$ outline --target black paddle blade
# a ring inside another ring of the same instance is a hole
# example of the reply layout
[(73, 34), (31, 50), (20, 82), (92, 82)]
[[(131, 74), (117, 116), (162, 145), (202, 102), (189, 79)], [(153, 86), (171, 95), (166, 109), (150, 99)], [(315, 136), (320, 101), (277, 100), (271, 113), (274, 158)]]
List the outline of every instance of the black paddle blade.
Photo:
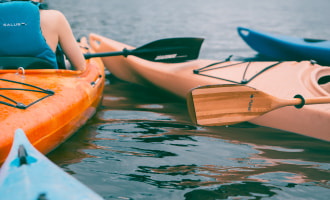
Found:
[(171, 38), (163, 39), (152, 42), (140, 47), (133, 50), (129, 52), (129, 55), (134, 55), (141, 58), (151, 61), (158, 62), (173, 63), (184, 62), (189, 60), (193, 60), (198, 58), (201, 46), (204, 40), (203, 38), (191, 38)]
[(147, 44), (132, 50), (123, 49), (123, 51), (109, 52), (96, 53), (90, 54), (85, 54), (85, 59), (89, 59), (95, 57), (102, 57), (119, 56), (121, 55), (126, 57), (130, 55), (136, 56), (147, 60), (156, 62), (173, 63), (184, 62), (189, 60), (193, 60), (198, 58), (200, 49), (204, 39), (200, 38), (184, 37), (186, 38), (170, 38), (158, 40)]

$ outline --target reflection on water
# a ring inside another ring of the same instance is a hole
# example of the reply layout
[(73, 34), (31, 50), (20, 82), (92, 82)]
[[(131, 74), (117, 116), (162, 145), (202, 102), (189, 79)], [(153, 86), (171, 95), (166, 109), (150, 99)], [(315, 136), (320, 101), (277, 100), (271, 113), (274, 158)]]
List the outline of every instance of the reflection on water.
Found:
[(192, 200), (209, 199), (226, 199), (230, 198), (241, 199), (260, 199), (263, 197), (271, 197), (273, 196), (277, 193), (271, 190), (276, 190), (276, 187), (268, 186), (262, 183), (254, 182), (243, 182), (241, 183), (235, 183), (228, 185), (224, 185), (217, 189), (212, 191), (204, 190), (195, 190), (184, 195), (186, 199)]
[[(100, 194), (106, 199), (171, 199), (204, 200), (227, 199), (307, 199), (328, 200), (330, 187), (330, 147), (329, 143), (282, 131), (261, 127), (246, 123), (228, 127), (195, 127), (191, 122), (184, 102), (161, 92), (119, 81), (112, 76), (108, 76), (102, 106), (95, 117), (91, 120), (66, 143), (48, 156), (65, 170)], [(49, 7), (61, 10), (67, 17), (77, 38), (94, 32), (134, 46), (139, 46), (158, 39), (172, 37), (201, 37), (205, 38), (201, 51), (200, 58), (213, 59), (224, 59), (233, 54), (241, 60), (265, 60), (269, 59), (255, 53), (237, 36), (236, 27), (243, 26), (276, 33), (313, 38), (329, 38), (329, 22), (328, 18), (330, 1), (326, 0), (313, 1), (305, 0), (281, 0), (273, 1), (241, 0), (223, 1), (219, 0), (173, 1), (128, 0), (122, 1), (86, 0), (48, 1)]]
[[(191, 124), (186, 112), (185, 103), (176, 99), (169, 99), (165, 102), (163, 94), (157, 94), (154, 90), (119, 81), (109, 75), (110, 84), (106, 86), (106, 93), (103, 105), (94, 118), (71, 139), (50, 155), (50, 158), (74, 176), (88, 185), (107, 199), (247, 199), (261, 199), (267, 197), (303, 197), (313, 191), (313, 198), (322, 199), (329, 190), (329, 172), (330, 166), (328, 160), (330, 151), (328, 143), (277, 130), (265, 128), (246, 123), (228, 127), (207, 128), (197, 127)], [(156, 95), (151, 98), (145, 98), (152, 94)]]
[(104, 111), (101, 111), (97, 114), (100, 119), (103, 120), (111, 120), (109, 119), (116, 120), (121, 120), (126, 119), (131, 120), (129, 119), (142, 120), (170, 120), (170, 118), (157, 113), (152, 112), (140, 111), (136, 111), (132, 110), (130, 111), (124, 110), (126, 111), (118, 110), (108, 110)]

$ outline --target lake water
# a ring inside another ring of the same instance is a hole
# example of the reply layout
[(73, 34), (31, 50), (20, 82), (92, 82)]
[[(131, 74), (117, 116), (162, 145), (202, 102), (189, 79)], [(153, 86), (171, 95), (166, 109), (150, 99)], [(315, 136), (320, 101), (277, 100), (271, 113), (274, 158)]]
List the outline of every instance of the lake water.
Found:
[[(203, 200), (232, 199), (330, 199), (330, 143), (283, 131), (260, 127), (245, 123), (229, 127), (216, 127), (212, 128), (196, 127), (190, 121), (184, 101), (148, 88), (120, 81), (108, 74), (103, 103), (96, 116), (71, 138), (48, 156), (52, 160), (66, 171), (94, 190), (106, 199), (172, 199)], [(237, 26), (241, 26), (270, 32), (309, 38), (330, 39), (330, 0), (324, 0), (209, 0), (72, 0), (68, 1), (62, 0), (52, 1), (48, 0), (48, 8), (61, 10), (68, 19), (77, 38), (85, 36), (92, 32), (135, 46), (139, 46), (158, 39), (173, 37), (201, 37), (205, 38), (199, 58), (222, 60), (232, 54), (237, 58), (258, 58), (255, 52), (248, 47), (238, 35), (236, 30)]]

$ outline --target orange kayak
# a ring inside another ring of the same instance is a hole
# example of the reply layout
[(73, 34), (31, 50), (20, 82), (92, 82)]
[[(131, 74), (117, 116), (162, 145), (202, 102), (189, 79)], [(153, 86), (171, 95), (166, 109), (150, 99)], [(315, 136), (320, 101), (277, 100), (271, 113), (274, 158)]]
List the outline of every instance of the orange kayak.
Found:
[[(202, 60), (203, 59), (180, 63), (165, 63), (153, 62), (133, 56), (116, 56), (102, 58), (103, 62), (108, 70), (114, 75), (120, 79), (141, 85), (155, 87), (171, 93), (185, 99), (190, 90), (199, 86), (218, 84), (244, 84), (250, 86), (279, 98), (292, 98), (298, 94), (306, 98), (329, 96), (330, 90), (330, 68), (321, 66), (308, 61), (296, 62), (252, 62), (230, 61)], [(296, 133), (323, 140), (330, 141), (330, 103), (328, 104), (322, 104), (306, 105), (299, 109), (292, 106), (285, 107), (274, 110), (251, 120), (250, 122), (259, 125)], [(130, 50), (135, 48), (133, 47), (95, 34), (91, 34), (89, 39), (92, 47), (95, 52), (102, 52), (121, 51), (125, 48)]]
[[(16, 69), (0, 69), (0, 125), (1, 129), (0, 140), (0, 165), (4, 161), (10, 150), (14, 137), (15, 130), (19, 128), (23, 130), (30, 141), (39, 151), (45, 154), (51, 151), (66, 140), (92, 117), (101, 101), (105, 78), (104, 71), (104, 66), (100, 58), (96, 58), (86, 60), (86, 70), (82, 71), (47, 69), (26, 69), (22, 68)], [(87, 52), (86, 48), (82, 48), (83, 53)], [(87, 43), (80, 45), (86, 47)]]

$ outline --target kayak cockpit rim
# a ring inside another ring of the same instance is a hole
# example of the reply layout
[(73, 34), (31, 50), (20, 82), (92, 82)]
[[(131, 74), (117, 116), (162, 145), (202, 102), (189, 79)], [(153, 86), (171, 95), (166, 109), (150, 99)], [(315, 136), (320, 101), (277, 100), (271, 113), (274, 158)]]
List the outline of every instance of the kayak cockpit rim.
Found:
[(330, 95), (330, 68), (321, 68), (313, 70), (310, 76), (311, 78), (311, 83), (313, 87), (315, 90), (320, 92), (322, 96), (323, 95), (327, 95), (326, 96)]
[[(11, 73), (16, 70), (18, 75), (20, 70), (27, 74), (42, 73), (53, 73), (51, 74), (58, 73), (69, 73), (71, 76), (76, 74), (78, 75), (84, 73), (87, 69), (83, 71), (66, 69), (61, 69), (63, 68), (56, 69), (47, 61), (46, 60), (35, 57), (4, 57), (0, 56), (0, 73)], [(91, 65), (90, 64), (90, 60), (86, 60), (86, 68)]]
[(86, 60), (87, 64), (85, 70), (82, 71), (78, 70), (60, 69), (25, 69), (21, 67), (17, 67), (17, 69), (0, 69), (0, 74), (9, 73), (18, 73), (20, 69), (21, 70), (23, 69), (25, 74), (57, 74), (73, 76), (75, 75), (78, 76), (84, 74), (87, 70), (88, 72), (89, 68), (93, 67), (93, 66), (89, 64), (90, 60)]

